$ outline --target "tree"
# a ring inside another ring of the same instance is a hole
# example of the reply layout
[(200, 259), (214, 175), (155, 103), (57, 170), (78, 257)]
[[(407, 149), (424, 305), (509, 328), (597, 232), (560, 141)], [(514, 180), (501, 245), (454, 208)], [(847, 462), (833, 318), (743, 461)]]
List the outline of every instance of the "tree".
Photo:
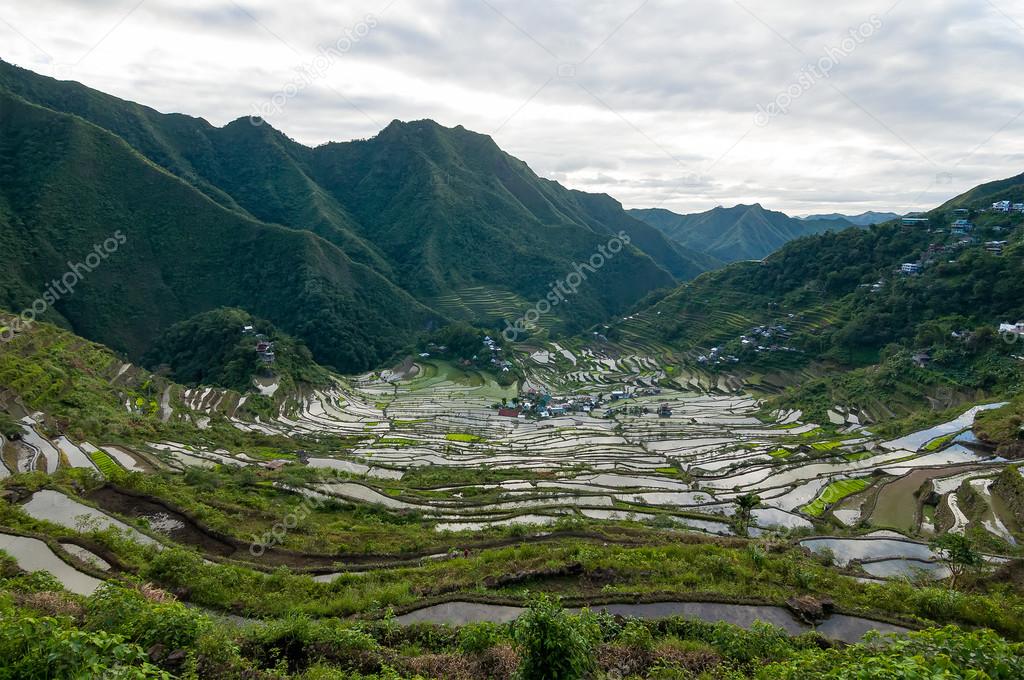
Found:
[(949, 583), (951, 588), (955, 588), (957, 582), (961, 576), (980, 567), (983, 563), (982, 555), (975, 549), (971, 540), (964, 535), (960, 534), (947, 533), (929, 543), (930, 547), (937, 555), (939, 560), (945, 564), (950, 571), (951, 575)]
[(745, 535), (750, 524), (752, 512), (761, 502), (760, 496), (751, 493), (738, 496), (734, 501), (737, 507), (736, 524), (737, 522), (738, 533)]

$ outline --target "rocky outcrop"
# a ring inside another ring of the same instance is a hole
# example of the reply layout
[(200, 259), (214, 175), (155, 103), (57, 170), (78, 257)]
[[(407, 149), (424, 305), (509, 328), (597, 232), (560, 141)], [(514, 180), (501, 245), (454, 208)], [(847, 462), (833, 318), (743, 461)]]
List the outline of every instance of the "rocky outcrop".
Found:
[(832, 598), (820, 598), (808, 595), (790, 597), (786, 602), (786, 606), (798, 620), (813, 626), (828, 618), (836, 610)]

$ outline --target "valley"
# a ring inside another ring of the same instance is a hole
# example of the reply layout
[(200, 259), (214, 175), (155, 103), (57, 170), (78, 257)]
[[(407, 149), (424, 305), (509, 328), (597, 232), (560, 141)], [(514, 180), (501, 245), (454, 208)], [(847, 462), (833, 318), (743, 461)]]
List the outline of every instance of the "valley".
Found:
[(261, 120), (239, 118), (220, 127), (187, 115), (169, 114), (0, 61), (0, 238), (8, 262), (0, 271), (0, 679), (59, 677), (350, 680), (643, 678), (701, 680), (931, 677), (984, 660), (994, 679), (1024, 676), (1024, 174), (982, 184), (925, 213), (791, 216), (753, 204), (683, 215), (660, 208), (628, 210), (612, 196), (575, 190), (538, 175), (483, 134), (426, 120), (392, 122), (370, 137), (306, 147)]

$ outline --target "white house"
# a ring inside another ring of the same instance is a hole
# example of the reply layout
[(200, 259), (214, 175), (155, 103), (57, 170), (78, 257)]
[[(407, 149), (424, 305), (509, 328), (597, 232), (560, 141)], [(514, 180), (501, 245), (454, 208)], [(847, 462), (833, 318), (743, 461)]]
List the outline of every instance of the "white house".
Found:
[(1011, 202), (1007, 200), (992, 203), (992, 210), (999, 212), (1009, 212), (1011, 208)]
[(921, 265), (917, 263), (903, 263), (901, 266), (901, 273), (914, 274), (921, 272)]
[(999, 331), (1001, 334), (1008, 333), (1024, 336), (1024, 321), (1019, 321), (1015, 324), (1007, 323), (1000, 324)]

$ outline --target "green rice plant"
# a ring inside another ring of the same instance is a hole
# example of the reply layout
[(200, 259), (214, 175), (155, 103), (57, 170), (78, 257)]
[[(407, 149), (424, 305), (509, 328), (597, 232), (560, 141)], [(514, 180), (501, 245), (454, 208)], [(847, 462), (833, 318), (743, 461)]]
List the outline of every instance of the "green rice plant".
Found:
[(800, 509), (803, 513), (816, 517), (824, 513), (827, 507), (850, 495), (862, 491), (868, 487), (870, 482), (864, 478), (840, 480), (828, 485), (818, 497), (811, 503)]
[(104, 451), (99, 450), (88, 453), (91, 460), (104, 477), (110, 479), (118, 476), (122, 472), (122, 468)]

